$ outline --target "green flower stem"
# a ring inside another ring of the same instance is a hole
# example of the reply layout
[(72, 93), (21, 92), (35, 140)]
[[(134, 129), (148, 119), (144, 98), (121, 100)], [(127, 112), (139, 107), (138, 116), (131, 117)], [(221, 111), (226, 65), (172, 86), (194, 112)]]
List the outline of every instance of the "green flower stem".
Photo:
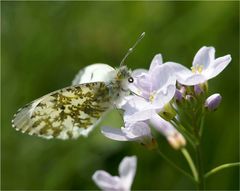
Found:
[(189, 166), (192, 172), (195, 182), (198, 182), (199, 180), (197, 170), (193, 161), (191, 157), (186, 148), (182, 148), (181, 151), (185, 158), (188, 163)]
[(211, 170), (204, 175), (204, 178), (207, 178), (212, 175), (218, 172), (227, 168), (238, 166), (240, 166), (240, 162), (235, 162), (237, 163), (229, 163), (221, 165)]
[(200, 190), (204, 190), (205, 186), (204, 177), (204, 173), (202, 161), (202, 157), (200, 143), (196, 148), (196, 158), (197, 162), (198, 174), (199, 175), (198, 178), (198, 189)]
[(168, 164), (180, 172), (187, 177), (192, 181), (195, 183), (196, 183), (195, 179), (188, 173), (186, 171), (179, 167), (165, 155), (158, 149), (157, 152)]

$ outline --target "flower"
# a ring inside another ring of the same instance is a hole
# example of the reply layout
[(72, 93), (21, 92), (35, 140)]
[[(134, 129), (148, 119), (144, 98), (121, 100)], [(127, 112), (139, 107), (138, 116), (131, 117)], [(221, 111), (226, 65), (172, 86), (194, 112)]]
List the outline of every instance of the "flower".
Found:
[(150, 67), (149, 71), (144, 70), (140, 69), (133, 72), (134, 83), (130, 87), (131, 91), (133, 91), (136, 95), (132, 96), (128, 96), (126, 103), (122, 107), (124, 110), (124, 120), (126, 124), (133, 124), (137, 122), (144, 122), (145, 126), (149, 126), (147, 125), (150, 124), (157, 130), (164, 135), (172, 146), (177, 149), (186, 144), (186, 142), (183, 136), (167, 121), (163, 119), (158, 115), (171, 100), (175, 96), (176, 85), (175, 87), (176, 81), (175, 76), (172, 74), (173, 70), (166, 64), (162, 64), (162, 58), (160, 54), (159, 54), (154, 57)]
[(142, 69), (138, 69), (133, 71), (132, 76), (134, 78), (134, 82), (133, 83), (129, 85), (129, 89), (135, 94), (147, 100), (152, 104), (159, 108), (161, 108), (172, 99), (175, 93), (176, 87), (175, 88), (176, 83), (176, 79), (172, 72), (174, 72), (171, 67), (167, 64), (161, 64), (163, 63), (161, 54), (157, 54), (153, 59), (150, 65), (149, 71)]
[(205, 106), (209, 111), (213, 111), (217, 109), (221, 102), (222, 98), (220, 94), (216, 93), (212, 95), (207, 98), (205, 102)]
[(151, 134), (151, 131), (147, 123), (143, 122), (135, 122), (131, 123), (128, 123), (124, 126), (126, 127), (121, 127), (121, 129), (114, 128), (103, 126), (105, 127), (102, 127), (101, 131), (103, 135), (110, 139), (118, 141), (135, 141), (140, 143), (145, 146), (149, 149), (152, 149), (156, 147), (157, 145), (154, 139)]
[(199, 84), (203, 83), (212, 78), (213, 78), (223, 71), (231, 61), (231, 55), (227, 55), (215, 59), (215, 49), (212, 47), (208, 47), (204, 46), (197, 52), (194, 58), (192, 65), (191, 70), (187, 69), (185, 66), (173, 62), (169, 62), (165, 63), (168, 64), (172, 66), (172, 68), (175, 72), (176, 77), (178, 82), (181, 84), (190, 86)]
[(92, 177), (93, 181), (96, 183), (99, 188), (105, 191), (130, 191), (133, 180), (135, 175), (136, 169), (137, 160), (136, 156), (131, 156), (133, 157), (124, 157), (119, 166), (119, 175), (121, 176), (113, 176), (108, 173), (108, 172), (101, 170), (96, 171)]

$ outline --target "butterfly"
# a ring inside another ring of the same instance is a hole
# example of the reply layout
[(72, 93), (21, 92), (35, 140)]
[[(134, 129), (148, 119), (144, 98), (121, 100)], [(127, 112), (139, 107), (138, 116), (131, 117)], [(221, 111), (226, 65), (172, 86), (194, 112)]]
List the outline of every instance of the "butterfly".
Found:
[(31, 102), (18, 110), (14, 116), (12, 122), (12, 126), (18, 131), (49, 139), (54, 138), (66, 140), (67, 139), (75, 139), (81, 136), (87, 136), (97, 125), (107, 111), (121, 103), (124, 97), (129, 94), (128, 85), (133, 82), (133, 78), (131, 76), (131, 72), (124, 63), (127, 56), (131, 53), (133, 49), (143, 37), (145, 33), (144, 32), (125, 56), (121, 62), (119, 68), (115, 69), (106, 64), (92, 64), (79, 71), (79, 72), (74, 79), (71, 86), (52, 92)]

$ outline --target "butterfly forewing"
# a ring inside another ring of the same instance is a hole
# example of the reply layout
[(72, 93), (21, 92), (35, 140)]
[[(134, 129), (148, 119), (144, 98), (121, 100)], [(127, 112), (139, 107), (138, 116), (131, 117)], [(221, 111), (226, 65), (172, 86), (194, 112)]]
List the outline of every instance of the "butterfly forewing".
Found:
[(22, 108), (16, 113), (12, 122), (14, 127), (18, 130), (31, 135), (37, 135), (46, 138), (54, 138), (65, 139), (76, 138), (83, 134), (85, 136), (94, 128), (101, 117), (111, 106), (111, 98), (109, 95), (109, 90), (105, 83), (101, 82), (95, 82), (93, 83), (89, 83), (73, 86), (56, 91), (51, 93), (36, 100)]

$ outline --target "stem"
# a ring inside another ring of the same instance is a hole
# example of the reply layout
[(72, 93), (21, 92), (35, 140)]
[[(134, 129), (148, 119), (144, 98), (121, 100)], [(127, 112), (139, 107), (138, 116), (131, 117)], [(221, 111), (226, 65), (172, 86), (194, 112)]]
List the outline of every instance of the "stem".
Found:
[(158, 149), (157, 152), (168, 164), (180, 172), (191, 180), (196, 183), (195, 179), (193, 179), (193, 177), (188, 173), (186, 171), (179, 167), (173, 162), (165, 155)]
[(204, 190), (205, 186), (204, 179), (204, 174), (202, 160), (202, 156), (200, 144), (196, 147), (196, 153), (197, 165), (199, 177), (197, 178), (199, 178), (198, 181), (198, 189), (200, 190)]
[(205, 115), (203, 113), (202, 115), (200, 123), (200, 127), (199, 132), (200, 138), (202, 136), (203, 132), (203, 127), (205, 119)]
[(235, 162), (237, 163), (230, 163), (221, 165), (213, 169), (206, 173), (204, 177), (207, 178), (212, 175), (216, 173), (221, 170), (223, 170), (230, 167), (240, 166), (240, 162)]
[(183, 155), (184, 155), (185, 158), (188, 163), (189, 166), (192, 172), (195, 182), (198, 182), (198, 174), (194, 163), (190, 155), (186, 149), (184, 148), (181, 149)]

